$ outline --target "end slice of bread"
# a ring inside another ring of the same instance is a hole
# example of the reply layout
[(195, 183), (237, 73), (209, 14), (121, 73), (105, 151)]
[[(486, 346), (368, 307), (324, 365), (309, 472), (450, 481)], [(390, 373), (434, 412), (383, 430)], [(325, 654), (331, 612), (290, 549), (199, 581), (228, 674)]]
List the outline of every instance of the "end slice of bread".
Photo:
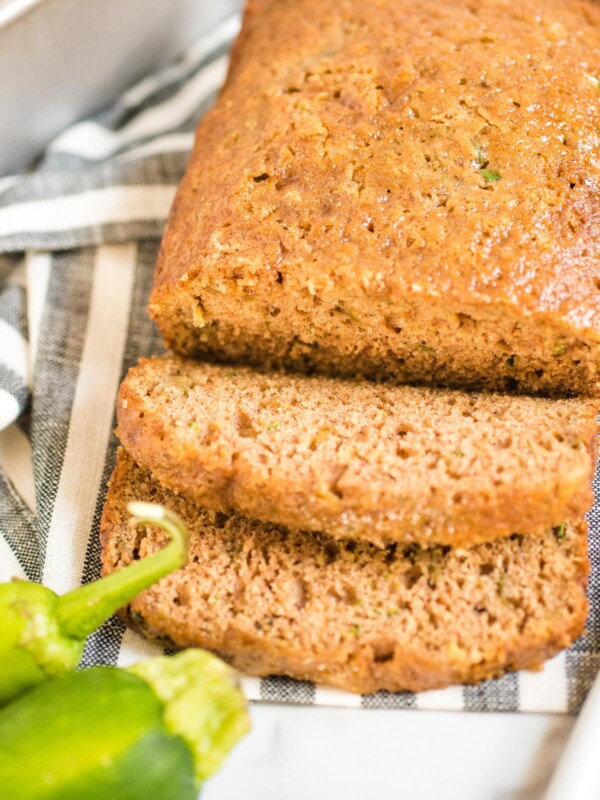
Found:
[(542, 534), (567, 519), (581, 518), (590, 507), (597, 430), (596, 401), (555, 400), (408, 387), (259, 372), (248, 368), (210, 365), (169, 356), (144, 360), (130, 371), (121, 387), (118, 402), (118, 433), (127, 451), (166, 486), (213, 510), (236, 513), (299, 530), (324, 531), (337, 538), (358, 538), (382, 545), (393, 541), (466, 547), (515, 533)]
[(540, 537), (518, 536), (464, 550), (393, 545), (383, 550), (363, 542), (337, 541), (323, 534), (295, 533), (278, 527), (202, 509), (165, 489), (121, 450), (106, 501), (101, 529), (104, 573), (111, 573), (162, 546), (165, 534), (151, 527), (138, 532), (127, 524), (126, 502), (135, 499), (163, 503), (181, 515), (192, 531), (189, 564), (140, 595), (124, 612), (128, 624), (153, 639), (176, 647), (199, 646), (213, 650), (242, 671), (256, 675), (283, 674), (364, 693), (380, 690), (428, 690), (464, 682), (473, 683), (522, 668), (539, 668), (545, 660), (572, 643), (582, 632), (587, 612), (585, 590), (587, 571), (586, 526), (582, 519)]

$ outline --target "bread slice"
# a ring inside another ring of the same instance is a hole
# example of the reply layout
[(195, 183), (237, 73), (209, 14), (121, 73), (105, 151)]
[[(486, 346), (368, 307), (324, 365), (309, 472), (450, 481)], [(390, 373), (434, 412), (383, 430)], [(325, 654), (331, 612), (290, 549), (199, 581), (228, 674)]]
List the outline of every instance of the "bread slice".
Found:
[(391, 546), (382, 550), (363, 542), (337, 541), (323, 534), (293, 533), (285, 529), (202, 509), (167, 491), (121, 449), (108, 493), (101, 526), (103, 571), (106, 575), (159, 548), (165, 537), (156, 529), (135, 530), (127, 524), (126, 503), (133, 499), (163, 503), (184, 517), (191, 531), (189, 564), (140, 595), (124, 613), (128, 624), (151, 638), (175, 647), (200, 646), (216, 652), (239, 669), (254, 675), (284, 674), (364, 693), (379, 690), (426, 690), (463, 682), (476, 682), (522, 668), (535, 668), (581, 635), (587, 612), (585, 593), (587, 570), (585, 523), (581, 520), (541, 537), (518, 536), (466, 550)]
[(568, 0), (540, 5), (539, 0), (521, 0), (517, 9), (507, 0), (431, 0), (416, 7), (412, 0), (347, 0), (278, 2), (250, 1), (241, 35), (234, 48), (229, 77), (216, 105), (199, 126), (195, 150), (175, 201), (158, 264), (149, 309), (171, 347), (184, 354), (262, 365), (466, 388), (520, 391), (524, 393), (598, 395), (600, 386), (600, 161), (590, 157), (600, 126), (600, 4), (591, 0)]
[(236, 511), (251, 518), (281, 524), (293, 529), (324, 531), (335, 537), (362, 538), (380, 545), (392, 541), (468, 546), (517, 532), (543, 534), (566, 519), (582, 518), (592, 503), (591, 487), (597, 432), (596, 401), (562, 400), (467, 393), (257, 372), (251, 369), (216, 366), (168, 356), (142, 360), (125, 378), (118, 397), (118, 436), (131, 455), (166, 486), (215, 511)]

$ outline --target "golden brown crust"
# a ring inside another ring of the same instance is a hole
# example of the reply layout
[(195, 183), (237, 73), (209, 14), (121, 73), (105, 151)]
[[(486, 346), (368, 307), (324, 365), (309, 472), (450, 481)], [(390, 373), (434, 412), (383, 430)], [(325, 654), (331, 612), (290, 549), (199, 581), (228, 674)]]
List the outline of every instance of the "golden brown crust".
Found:
[(589, 0), (524, 0), (517, 5), (507, 0), (445, 0), (416, 6), (406, 0), (367, 2), (360, 0), (296, 0), (292, 2), (253, 2), (233, 55), (230, 75), (218, 102), (199, 127), (197, 145), (174, 206), (161, 251), (150, 308), (170, 345), (183, 352), (345, 374), (384, 375), (402, 381), (547, 393), (598, 394), (600, 383), (600, 177), (596, 138), (599, 127), (600, 7)]
[(514, 533), (543, 534), (566, 519), (582, 518), (591, 506), (597, 401), (555, 400), (380, 385), (259, 372), (250, 369), (212, 366), (170, 356), (142, 360), (122, 382), (117, 403), (118, 435), (129, 454), (166, 486), (205, 507), (222, 512), (236, 511), (248, 517), (297, 529), (323, 531), (337, 538), (360, 538), (381, 545), (393, 541), (468, 547)]
[(378, 549), (364, 543), (337, 542), (322, 534), (293, 534), (283, 529), (202, 510), (163, 489), (122, 450), (109, 489), (102, 522), (103, 569), (106, 574), (156, 549), (164, 539), (157, 530), (147, 529), (141, 537), (127, 525), (126, 502), (132, 498), (166, 503), (184, 517), (192, 532), (189, 564), (144, 593), (127, 609), (126, 621), (148, 636), (180, 646), (206, 646), (250, 674), (286, 674), (358, 692), (435, 689), (454, 683), (476, 682), (519, 668), (536, 668), (581, 634), (587, 612), (585, 589), (587, 570), (585, 523), (568, 524), (560, 536), (516, 537), (464, 551), (422, 550), (418, 547)]

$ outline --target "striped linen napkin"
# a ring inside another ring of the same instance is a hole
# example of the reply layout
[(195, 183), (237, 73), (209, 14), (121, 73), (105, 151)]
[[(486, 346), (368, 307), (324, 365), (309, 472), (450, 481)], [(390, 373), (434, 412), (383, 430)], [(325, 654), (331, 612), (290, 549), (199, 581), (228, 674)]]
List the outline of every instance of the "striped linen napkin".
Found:
[[(145, 312), (160, 236), (177, 185), (183, 173), (197, 123), (212, 102), (226, 72), (228, 48), (239, 27), (239, 18), (233, 16), (190, 49), (177, 64), (143, 80), (102, 113), (65, 131), (48, 148), (35, 171), (0, 181), (0, 581), (18, 575), (41, 581), (62, 593), (99, 576), (98, 528), (105, 488), (115, 460), (115, 397), (120, 380), (137, 358), (161, 351), (161, 340)], [(363, 707), (568, 712), (577, 711), (600, 665), (600, 550), (592, 535), (591, 610), (588, 634), (539, 673), (519, 673), (475, 687), (459, 687), (419, 694), (383, 692), (362, 697), (283, 678), (241, 678), (247, 696), (254, 700)], [(90, 639), (83, 663), (128, 664), (157, 650), (113, 619)], [(589, 514), (593, 534), (600, 530), (600, 505)]]

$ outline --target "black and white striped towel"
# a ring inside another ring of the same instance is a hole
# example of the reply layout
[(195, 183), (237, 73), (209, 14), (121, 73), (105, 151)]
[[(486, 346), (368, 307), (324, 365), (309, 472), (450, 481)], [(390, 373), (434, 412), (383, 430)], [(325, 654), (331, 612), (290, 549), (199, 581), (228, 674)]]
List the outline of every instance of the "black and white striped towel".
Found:
[[(0, 560), (0, 581), (19, 574), (45, 583), (61, 593), (97, 577), (99, 569), (98, 524), (106, 483), (113, 467), (116, 443), (113, 433), (115, 397), (122, 375), (139, 357), (161, 351), (161, 342), (145, 311), (159, 239), (177, 185), (183, 173), (197, 123), (212, 102), (226, 72), (228, 47), (239, 26), (234, 16), (196, 44), (177, 64), (140, 82), (104, 112), (63, 132), (49, 147), (34, 173), (0, 179)], [(587, 635), (567, 653), (557, 657), (539, 674), (521, 673), (474, 688), (456, 688), (416, 695), (382, 693), (361, 697), (286, 679), (242, 679), (248, 697), (271, 701), (370, 707), (574, 712), (579, 706), (600, 664), (600, 548), (592, 543), (591, 613)], [(129, 663), (156, 650), (113, 620), (91, 638), (84, 657), (85, 663)], [(600, 528), (600, 505), (591, 512), (592, 539)]]

